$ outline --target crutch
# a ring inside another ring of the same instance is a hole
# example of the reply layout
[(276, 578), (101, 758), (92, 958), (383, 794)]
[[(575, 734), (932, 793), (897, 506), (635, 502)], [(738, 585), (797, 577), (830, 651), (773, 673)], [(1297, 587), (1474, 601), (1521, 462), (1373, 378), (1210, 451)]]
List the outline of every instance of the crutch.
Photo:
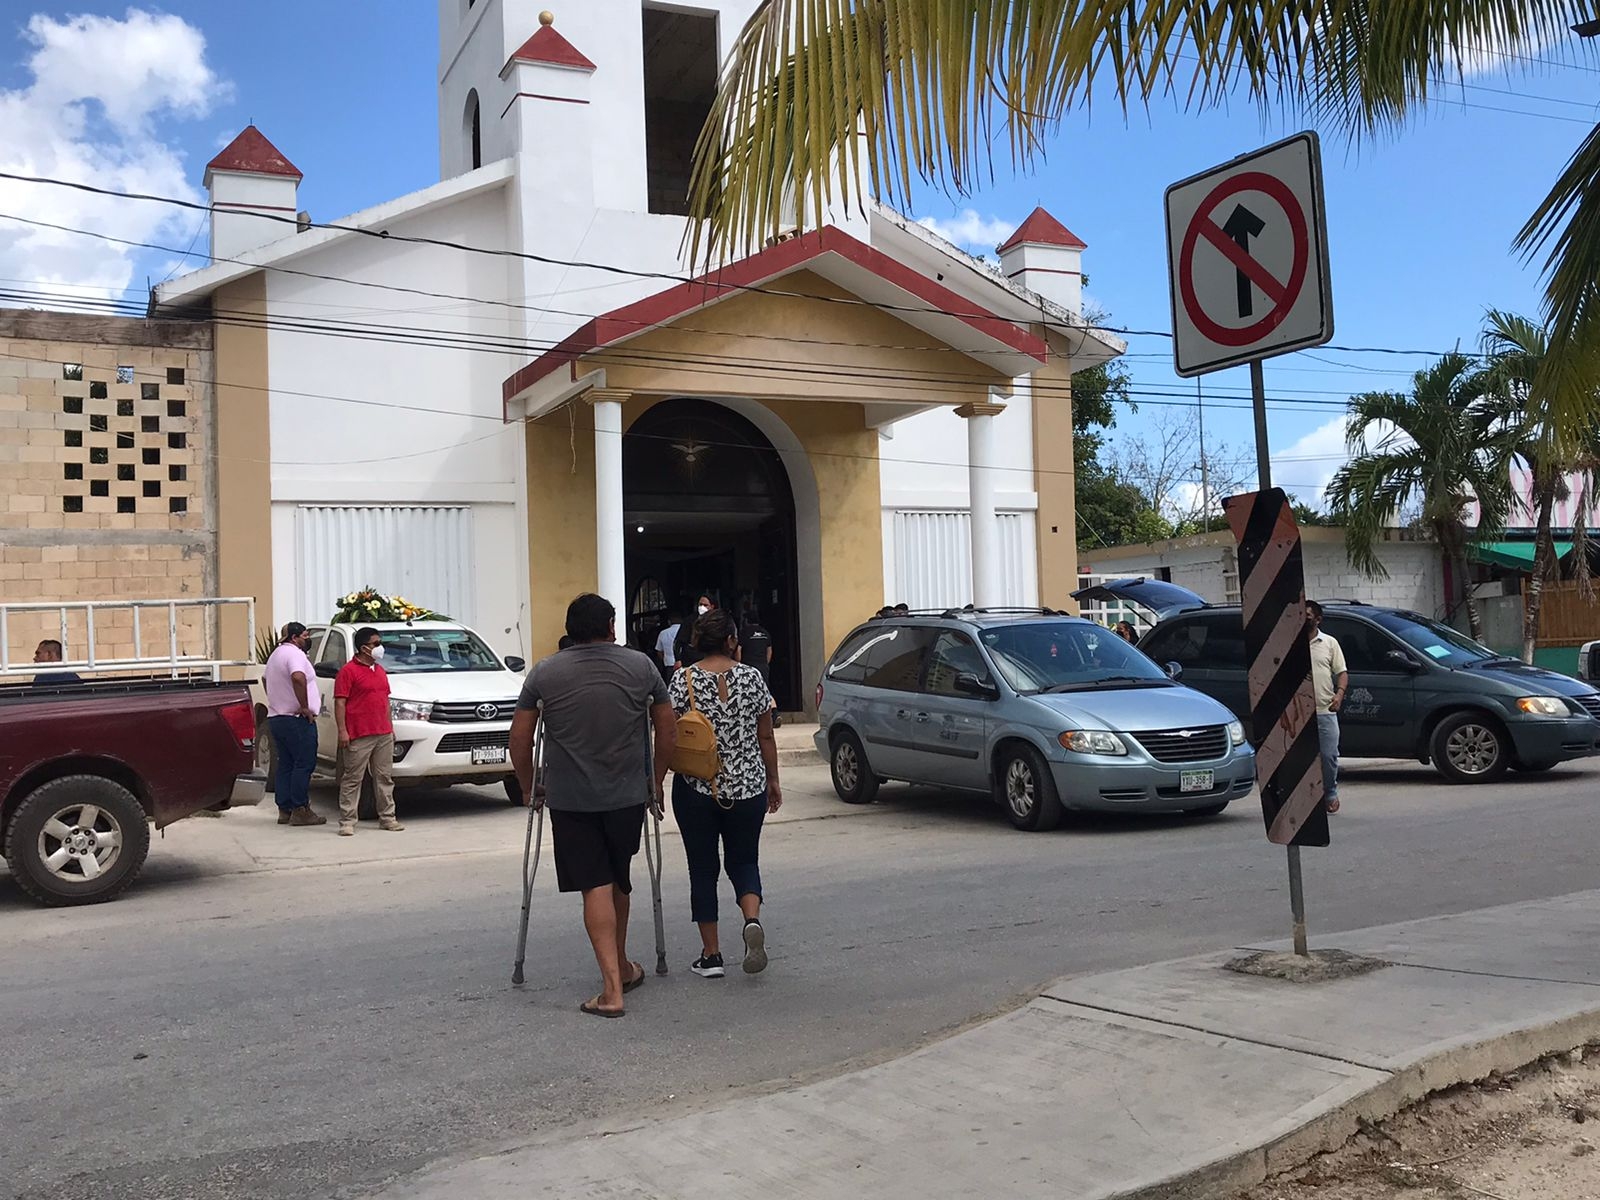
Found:
[[(652, 795), (649, 805), (649, 814), (653, 823), (654, 841), (654, 854), (651, 853), (651, 828), (646, 828), (644, 837), (647, 862), (651, 876), (656, 954), (655, 972), (659, 977), (669, 973), (665, 951), (664, 922), (661, 887), (662, 865), (661, 828), (664, 800), (660, 806)], [(650, 785), (654, 786), (653, 753), (653, 734), (647, 733), (650, 749), (647, 759)]]
[(523, 890), (517, 946), (512, 979), (515, 986), (524, 984), (524, 966), (533, 887), (539, 865), (544, 821), (543, 803), (540, 793), (543, 779), (544, 751), (542, 715), (535, 728), (533, 753), (534, 767), (533, 793), (529, 798), (529, 814), (522, 871)]

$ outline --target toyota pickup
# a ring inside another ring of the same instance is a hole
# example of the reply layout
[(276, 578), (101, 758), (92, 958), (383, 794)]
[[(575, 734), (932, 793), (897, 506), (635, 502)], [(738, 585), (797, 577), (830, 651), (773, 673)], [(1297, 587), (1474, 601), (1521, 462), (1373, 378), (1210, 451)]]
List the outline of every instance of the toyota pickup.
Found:
[(253, 771), (255, 723), (247, 685), (201, 678), (103, 679), (52, 683), (46, 674), (30, 683), (0, 686), (0, 849), (18, 886), (35, 901), (52, 907), (110, 901), (132, 883), (147, 856), (151, 825), (158, 829), (204, 809), (218, 810), (263, 799), (265, 779)]

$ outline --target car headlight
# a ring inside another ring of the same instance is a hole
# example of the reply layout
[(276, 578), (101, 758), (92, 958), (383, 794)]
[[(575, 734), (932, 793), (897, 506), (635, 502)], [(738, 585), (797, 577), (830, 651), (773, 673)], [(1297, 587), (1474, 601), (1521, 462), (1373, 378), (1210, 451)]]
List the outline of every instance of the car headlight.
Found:
[(1529, 696), (1520, 698), (1516, 702), (1519, 710), (1527, 714), (1550, 716), (1565, 716), (1569, 714), (1569, 710), (1565, 702), (1559, 698), (1543, 696)]
[(1232, 747), (1238, 747), (1245, 743), (1245, 733), (1242, 721), (1234, 720), (1227, 725), (1227, 730)]
[(391, 720), (420, 721), (426, 721), (431, 718), (432, 702), (425, 702), (396, 699), (390, 699)]
[(1060, 734), (1058, 739), (1063, 748), (1077, 753), (1121, 756), (1127, 754), (1127, 746), (1117, 734), (1105, 731), (1085, 730), (1069, 730)]

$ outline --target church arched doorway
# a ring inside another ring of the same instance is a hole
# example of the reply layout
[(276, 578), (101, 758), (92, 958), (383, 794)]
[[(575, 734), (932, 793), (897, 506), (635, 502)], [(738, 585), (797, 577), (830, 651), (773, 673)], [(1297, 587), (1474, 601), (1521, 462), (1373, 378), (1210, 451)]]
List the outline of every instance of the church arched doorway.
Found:
[(772, 691), (783, 711), (803, 709), (795, 502), (788, 473), (776, 448), (750, 420), (723, 405), (697, 399), (672, 399), (652, 406), (629, 427), (622, 442), (628, 597), (628, 641), (651, 648), (669, 612), (692, 622), (697, 596), (707, 594), (738, 619), (753, 610), (773, 638)]

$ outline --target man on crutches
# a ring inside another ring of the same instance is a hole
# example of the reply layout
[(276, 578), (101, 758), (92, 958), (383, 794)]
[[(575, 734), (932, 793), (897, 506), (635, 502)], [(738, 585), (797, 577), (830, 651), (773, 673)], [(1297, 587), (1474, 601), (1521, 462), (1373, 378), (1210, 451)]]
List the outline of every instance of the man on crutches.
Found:
[[(585, 1014), (615, 1018), (625, 1014), (623, 995), (646, 981), (645, 968), (627, 957), (627, 933), (631, 902), (631, 862), (639, 850), (648, 806), (661, 803), (663, 780), (676, 743), (675, 717), (667, 699), (666, 685), (648, 657), (615, 643), (615, 608), (601, 596), (586, 594), (574, 600), (567, 611), (566, 628), (575, 645), (540, 662), (528, 673), (511, 730), (511, 759), (526, 798), (535, 803), (534, 732), (540, 730), (544, 763), (544, 802), (549, 811), (559, 891), (582, 893), (584, 921), (601, 975), (601, 991), (579, 1006)], [(653, 738), (653, 757), (639, 753), (647, 735)]]

